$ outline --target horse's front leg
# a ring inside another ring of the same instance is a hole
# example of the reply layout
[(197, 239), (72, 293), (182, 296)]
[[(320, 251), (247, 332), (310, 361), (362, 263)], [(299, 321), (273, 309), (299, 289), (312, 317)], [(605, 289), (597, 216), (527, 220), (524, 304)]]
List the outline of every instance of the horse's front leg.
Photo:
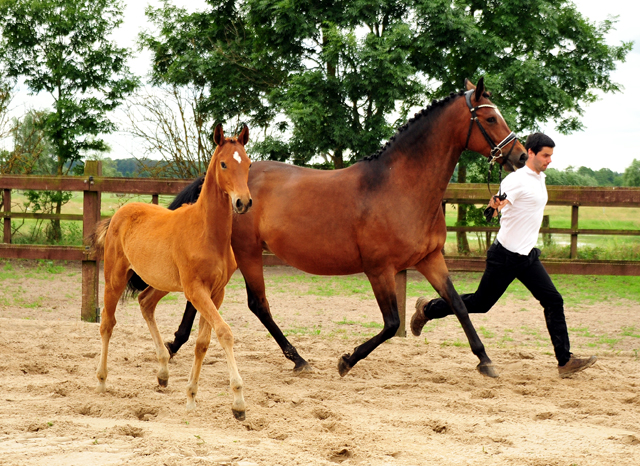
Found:
[(338, 363), (338, 369), (341, 376), (345, 376), (357, 362), (365, 358), (382, 343), (395, 335), (400, 325), (397, 301), (395, 290), (395, 270), (387, 270), (380, 274), (367, 273), (370, 282), (376, 299), (383, 316), (384, 326), (381, 332), (361, 345), (355, 348), (352, 354), (344, 354), (340, 359)]
[(168, 385), (169, 372), (168, 369), (168, 362), (170, 358), (170, 354), (163, 341), (155, 319), (155, 311), (157, 304), (168, 292), (158, 290), (149, 286), (138, 296), (141, 311), (150, 331), (153, 340), (155, 345), (159, 364), (159, 369), (157, 375), (157, 379), (160, 386), (165, 387)]
[[(203, 287), (190, 287), (190, 289), (185, 288), (185, 294), (188, 300), (192, 302), (201, 315), (201, 327), (196, 345), (194, 362), (187, 390), (188, 401), (187, 408), (192, 409), (195, 405), (194, 397), (197, 392), (197, 386), (204, 356), (209, 345), (210, 335), (210, 328), (203, 331), (204, 327), (212, 327), (226, 355), (230, 381), (230, 387), (234, 398), (232, 406), (232, 411), (235, 418), (239, 420), (245, 420), (246, 406), (243, 395), (243, 382), (238, 370), (233, 350), (234, 339), (229, 325), (223, 320), (218, 311), (224, 295), (224, 290), (214, 297), (215, 303)], [(203, 326), (203, 318), (208, 325)]]
[(183, 344), (187, 342), (191, 332), (197, 311), (191, 302), (187, 302), (183, 317), (178, 329), (175, 333), (173, 342), (165, 342), (165, 346), (168, 350), (171, 358), (176, 354)]
[(423, 274), (430, 283), (439, 294), (449, 305), (458, 319), (468, 339), (473, 353), (479, 358), (480, 362), (477, 367), (478, 371), (484, 375), (491, 377), (498, 377), (498, 374), (490, 359), (486, 353), (484, 346), (477, 333), (469, 317), (469, 315), (464, 303), (455, 289), (450, 277), (442, 252), (438, 251), (430, 254), (415, 266), (418, 271)]

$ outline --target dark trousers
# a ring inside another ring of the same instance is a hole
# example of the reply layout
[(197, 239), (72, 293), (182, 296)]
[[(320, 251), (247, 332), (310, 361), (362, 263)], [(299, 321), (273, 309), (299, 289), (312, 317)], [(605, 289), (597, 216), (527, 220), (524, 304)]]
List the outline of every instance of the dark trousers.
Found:
[[(487, 250), (486, 268), (476, 292), (471, 294), (463, 294), (461, 297), (469, 313), (487, 313), (504, 293), (515, 278), (521, 281), (543, 307), (547, 327), (559, 365), (563, 365), (571, 358), (570, 345), (565, 317), (562, 297), (555, 287), (544, 267), (539, 260), (540, 250), (535, 248), (526, 256), (510, 252), (497, 241)], [(425, 310), (425, 316), (429, 319), (437, 319), (453, 314), (453, 311), (442, 297), (431, 301)]]

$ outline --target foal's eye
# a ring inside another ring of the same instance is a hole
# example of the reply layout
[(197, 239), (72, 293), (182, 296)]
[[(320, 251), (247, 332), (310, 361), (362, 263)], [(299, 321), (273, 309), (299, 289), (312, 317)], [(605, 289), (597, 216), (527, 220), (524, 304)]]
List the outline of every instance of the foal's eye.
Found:
[(226, 163), (225, 162), (221, 162), (221, 165), (222, 169), (226, 169), (227, 167)]
[(252, 162), (249, 167), (250, 170), (252, 166)]
[(488, 123), (495, 123), (497, 121), (495, 117), (489, 117), (487, 120)]

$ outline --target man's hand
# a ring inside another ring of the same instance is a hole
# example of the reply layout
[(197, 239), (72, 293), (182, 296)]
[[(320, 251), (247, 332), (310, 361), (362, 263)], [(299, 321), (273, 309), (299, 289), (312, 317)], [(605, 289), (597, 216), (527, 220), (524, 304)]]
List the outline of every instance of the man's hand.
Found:
[(497, 216), (498, 212), (500, 212), (504, 206), (506, 206), (509, 202), (506, 198), (506, 193), (504, 193), (500, 196), (494, 196), (490, 199), (489, 206), (494, 209), (493, 217)]
[(489, 205), (484, 211), (484, 216), (488, 224), (493, 217), (497, 216), (498, 213), (509, 201), (506, 200), (507, 194), (503, 193), (499, 196), (493, 196), (490, 200)]

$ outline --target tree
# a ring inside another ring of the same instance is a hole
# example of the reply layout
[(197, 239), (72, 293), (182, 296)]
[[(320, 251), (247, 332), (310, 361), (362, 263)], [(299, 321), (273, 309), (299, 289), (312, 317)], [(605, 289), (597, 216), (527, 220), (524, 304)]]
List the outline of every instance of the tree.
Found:
[[(51, 139), (56, 160), (56, 174), (62, 175), (79, 162), (87, 151), (105, 151), (107, 147), (101, 135), (114, 131), (115, 125), (107, 117), (137, 85), (137, 80), (128, 70), (126, 61), (131, 52), (116, 46), (109, 38), (122, 21), (122, 4), (116, 0), (1, 0), (0, 5), (0, 24), (2, 31), (0, 50), (7, 76), (15, 78), (23, 78), (30, 91), (35, 94), (46, 92), (54, 98), (53, 109), (44, 123), (44, 129)], [(61, 203), (57, 202), (56, 213), (60, 213)], [(58, 236), (60, 231), (58, 221), (57, 226)]]
[(629, 167), (624, 171), (623, 176), (623, 186), (636, 187), (640, 187), (640, 160), (634, 159)]

